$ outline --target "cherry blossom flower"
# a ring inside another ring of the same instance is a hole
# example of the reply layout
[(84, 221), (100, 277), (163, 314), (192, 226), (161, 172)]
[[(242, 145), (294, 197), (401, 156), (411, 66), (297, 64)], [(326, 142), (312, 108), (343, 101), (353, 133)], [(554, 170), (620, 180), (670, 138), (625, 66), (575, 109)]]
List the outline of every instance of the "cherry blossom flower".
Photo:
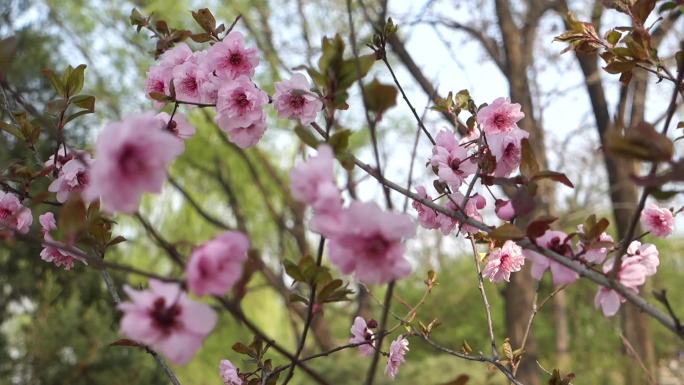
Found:
[[(418, 217), (420, 225), (427, 229), (436, 229), (440, 227), (439, 217), (440, 213), (426, 206), (418, 201), (413, 201), (412, 205), (418, 213)], [(431, 196), (428, 195), (425, 188), (422, 186), (418, 186), (416, 189), (417, 194), (423, 198), (432, 200)]]
[(186, 267), (187, 282), (189, 290), (198, 295), (212, 294), (217, 295), (225, 295), (242, 276), (244, 262), (247, 260), (247, 252), (250, 246), (249, 239), (243, 233), (235, 231), (227, 231), (198, 247), (193, 252)]
[[(483, 219), (479, 210), (482, 210), (486, 205), (486, 200), (479, 194), (475, 194), (470, 197), (466, 203), (464, 212), (467, 217), (477, 221), (482, 222)], [(441, 230), (444, 235), (449, 234), (459, 223), (457, 220), (446, 215), (440, 215), (439, 219), (441, 226)], [(460, 211), (460, 207), (464, 203), (465, 197), (460, 192), (456, 192), (449, 195), (450, 198), (446, 205), (447, 208), (453, 211)], [(464, 223), (459, 229), (470, 234), (476, 233), (480, 231), (477, 227)]]
[(346, 274), (354, 272), (359, 280), (368, 284), (382, 284), (408, 275), (411, 271), (411, 266), (404, 256), (404, 250), (403, 239), (414, 236), (415, 230), (415, 225), (408, 215), (382, 211), (374, 202), (365, 203), (354, 201), (344, 212), (344, 218), (337, 233), (330, 240), (329, 254), (331, 262), (342, 272)]
[[(42, 260), (53, 264), (58, 267), (62, 267), (66, 270), (69, 270), (73, 267), (75, 259), (87, 265), (87, 262), (81, 257), (73, 253), (64, 250), (57, 246), (44, 244), (43, 249), (40, 254)], [(50, 234), (51, 231), (57, 228), (53, 212), (47, 212), (38, 217), (41, 225), (41, 230), (44, 236), (44, 240), (58, 245), (63, 245), (59, 242), (55, 242), (55, 241)]]
[(475, 173), (477, 169), (477, 165), (473, 158), (469, 157), (468, 152), (465, 148), (459, 145), (453, 133), (446, 131), (441, 131), (436, 138), (436, 144), (432, 150), (432, 156), (430, 160), (432, 166), (437, 168), (440, 180), (448, 184), (453, 188), (457, 189), (467, 177)]
[(23, 206), (16, 195), (10, 192), (0, 191), (0, 228), (6, 227), (23, 234), (27, 234), (33, 221), (32, 213), (30, 209)]
[(231, 361), (225, 359), (220, 361), (219, 372), (222, 379), (225, 385), (243, 385), (243, 380), (239, 376), (238, 370)]
[(121, 321), (120, 330), (122, 334), (138, 342), (146, 345), (165, 354), (173, 363), (180, 365), (187, 364), (216, 324), (217, 316), (213, 309), (208, 305), (190, 300), (177, 283), (165, 283), (157, 280), (151, 279), (149, 283), (150, 289), (138, 291), (128, 286), (123, 287), (131, 300), (117, 305), (124, 314)]
[(90, 170), (91, 181), (82, 194), (86, 200), (93, 200), (100, 196), (103, 209), (109, 212), (133, 212), (138, 208), (141, 195), (145, 192), (159, 193), (166, 178), (166, 169), (170, 162), (183, 152), (184, 147), (183, 142), (164, 129), (163, 122), (152, 113), (143, 113), (129, 116), (125, 120), (108, 124), (99, 136), (96, 145), (97, 156)]
[(632, 241), (626, 250), (627, 254), (624, 258), (628, 257), (632, 257), (634, 258), (645, 267), (647, 276), (651, 276), (655, 274), (659, 265), (659, 253), (655, 245), (651, 244), (642, 244), (638, 241)]
[(672, 212), (668, 209), (659, 207), (651, 202), (642, 212), (640, 219), (644, 227), (653, 235), (659, 237), (665, 237), (671, 235), (674, 229), (674, 218)]
[(290, 79), (275, 83), (276, 91), (274, 95), (274, 105), (279, 117), (291, 119), (299, 119), (302, 124), (308, 124), (314, 121), (318, 112), (322, 109), (322, 103), (317, 95), (310, 91), (310, 83), (304, 75), (296, 72)]
[(522, 248), (514, 242), (508, 239), (501, 248), (498, 248), (490, 252), (488, 256), (488, 261), (482, 272), (482, 276), (489, 278), (491, 282), (499, 282), (504, 281), (509, 282), (511, 272), (517, 272), (521, 270), (523, 265), (524, 265), (525, 259), (522, 253)]
[(351, 330), (352, 336), (349, 341), (350, 344), (360, 343), (368, 341), (372, 341), (368, 343), (369, 344), (363, 344), (358, 346), (360, 353), (365, 356), (369, 356), (373, 354), (374, 350), (375, 342), (373, 340), (374, 334), (369, 328), (365, 320), (361, 317), (357, 316), (354, 320)]
[(388, 361), (385, 370), (385, 374), (393, 380), (396, 376), (400, 367), (405, 361), (405, 356), (409, 349), (409, 345), (408, 341), (404, 336), (400, 335), (390, 345)]
[(239, 127), (247, 127), (263, 119), (264, 112), (263, 107), (268, 101), (268, 95), (264, 92), (255, 86), (251, 80), (245, 76), (241, 76), (235, 80), (224, 84), (218, 91), (216, 120), (219, 126), (226, 131)]
[(166, 51), (160, 56), (159, 61), (159, 65), (162, 67), (171, 68), (171, 69), (179, 65), (181, 65), (193, 57), (193, 53), (187, 44), (181, 42), (175, 45), (170, 49)]
[[(591, 247), (591, 245), (585, 245), (584, 243), (580, 243), (580, 246), (583, 250), (586, 249), (582, 257), (583, 260), (589, 263), (603, 263), (611, 247)], [(597, 241), (603, 243), (614, 243), (612, 236), (604, 232), (598, 237)], [(577, 228), (579, 233), (584, 234), (584, 227), (581, 223)]]
[[(620, 283), (633, 291), (638, 292), (638, 288), (645, 283), (647, 274), (647, 268), (640, 262), (638, 258), (632, 257), (626, 257), (621, 260), (621, 266), (616, 277)], [(609, 317), (616, 314), (620, 306), (625, 300), (619, 293), (609, 288), (604, 287), (600, 287), (595, 297), (594, 303), (596, 308), (601, 308), (605, 316)], [(612, 258), (603, 265), (603, 272), (608, 275), (613, 270), (614, 262), (614, 258)]]
[(64, 203), (68, 199), (70, 192), (78, 193), (82, 192), (89, 182), (89, 166), (93, 159), (87, 154), (82, 154), (79, 158), (75, 158), (68, 161), (59, 169), (58, 177), (48, 186), (48, 191), (56, 193), (57, 202)]
[[(526, 258), (531, 260), (533, 264), (531, 272), (535, 279), (540, 280), (547, 269), (551, 269), (552, 278), (555, 285), (569, 284), (577, 280), (579, 276), (575, 271), (537, 252), (525, 249), (523, 253)], [(543, 235), (535, 240), (536, 244), (543, 247), (570, 258), (573, 254), (572, 248), (568, 241), (567, 236), (564, 232), (551, 230), (547, 230)]]
[(525, 114), (521, 110), (520, 104), (510, 102), (509, 98), (497, 98), (489, 105), (479, 110), (477, 114), (477, 120), (486, 134), (491, 134), (507, 132), (517, 128), (517, 122), (524, 118)]
[(192, 60), (189, 60), (184, 63), (173, 68), (173, 82), (177, 100), (192, 103), (200, 103), (203, 101), (201, 89), (202, 75), (199, 65)]
[(243, 127), (232, 127), (227, 129), (228, 139), (240, 148), (247, 148), (257, 144), (264, 134), (267, 128), (265, 114), (262, 114), (261, 118), (247, 126)]
[(495, 176), (508, 176), (519, 167), (521, 160), (522, 139), (529, 138), (529, 133), (521, 129), (515, 128), (506, 132), (486, 134), (487, 142), (491, 152), (494, 156), (497, 164), (494, 173)]
[(250, 77), (254, 75), (254, 71), (259, 62), (258, 53), (257, 48), (246, 48), (243, 35), (239, 32), (232, 30), (221, 42), (217, 42), (208, 49), (207, 54), (207, 60), (219, 78), (227, 80), (233, 80), (243, 76)]
[(340, 223), (343, 219), (342, 208), (342, 198), (335, 181), (334, 170), (334, 156), (332, 148), (327, 145), (320, 145), (316, 156), (310, 157), (307, 161), (296, 165), (290, 173), (290, 187), (294, 198), (312, 206), (315, 212), (311, 225), (313, 230), (327, 236), (333, 235), (340, 227)]
[[(152, 93), (158, 93), (168, 95), (170, 93), (169, 89), (171, 80), (173, 76), (173, 69), (168, 67), (167, 68), (159, 65), (150, 67), (147, 73), (147, 77), (145, 85), (145, 95), (152, 100)], [(164, 103), (157, 102), (157, 106), (162, 106)]]
[(512, 201), (506, 200), (497, 199), (495, 203), (495, 213), (497, 217), (505, 221), (509, 221), (513, 219), (516, 215), (515, 210), (513, 206)]
[(171, 117), (168, 113), (164, 112), (160, 112), (155, 116), (163, 122), (162, 128), (167, 129), (177, 137), (181, 139), (189, 139), (195, 134), (196, 130), (192, 125), (190, 125), (184, 115), (178, 112), (174, 113), (173, 120), (169, 123)]

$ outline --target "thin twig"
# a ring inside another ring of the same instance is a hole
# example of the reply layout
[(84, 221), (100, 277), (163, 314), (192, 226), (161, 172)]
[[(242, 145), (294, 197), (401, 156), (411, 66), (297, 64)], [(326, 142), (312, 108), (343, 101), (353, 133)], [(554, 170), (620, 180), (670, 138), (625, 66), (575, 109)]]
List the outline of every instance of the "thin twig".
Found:
[[(293, 359), (293, 362), (298, 360), (304, 348), (309, 329), (313, 321), (317, 286), (315, 282), (309, 282), (310, 286), (310, 294), (308, 300), (307, 316), (299, 343)], [(325, 244), (325, 236), (320, 237), (316, 262), (316, 266), (320, 268), (322, 261), (322, 257)], [(294, 373), (295, 365), (291, 365), (288, 373), (282, 385), (287, 385), (292, 378)]]
[(491, 344), (492, 354), (495, 359), (498, 357), (498, 353), (496, 343), (491, 312), (491, 308), (484, 288), (484, 284), (482, 275), (477, 251), (474, 240), (470, 237), (471, 248), (472, 246), (473, 255), (478, 281), (478, 286), (483, 302), (486, 314), (489, 335)]

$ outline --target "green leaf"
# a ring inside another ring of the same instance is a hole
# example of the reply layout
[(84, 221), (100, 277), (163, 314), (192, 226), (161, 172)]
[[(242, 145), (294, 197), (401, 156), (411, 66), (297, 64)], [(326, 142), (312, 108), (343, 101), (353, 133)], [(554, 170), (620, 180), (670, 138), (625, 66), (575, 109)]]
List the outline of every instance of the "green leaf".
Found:
[(194, 34), (190, 36), (191, 39), (196, 42), (201, 43), (212, 41), (212, 36), (208, 33), (197, 33), (199, 34)]
[(207, 8), (202, 8), (196, 12), (194, 11), (191, 12), (193, 17), (198, 24), (207, 32), (213, 32), (216, 27), (216, 21), (211, 11)]
[(66, 96), (76, 95), (82, 90), (84, 83), (84, 73), (86, 66), (85, 64), (81, 64), (72, 70), (69, 75), (65, 87), (67, 92)]
[(25, 139), (21, 131), (16, 127), (10, 124), (0, 121), (0, 129), (7, 132), (12, 135), (21, 140), (25, 140)]
[(397, 88), (393, 85), (380, 83), (376, 78), (372, 82), (364, 87), (364, 91), (367, 105), (369, 110), (374, 112), (380, 116), (388, 109), (396, 105), (396, 101), (398, 92)]
[(251, 348), (242, 343), (238, 342), (232, 346), (232, 350), (233, 350), (238, 353), (250, 356), (250, 357), (254, 357), (256, 356), (256, 352)]
[(338, 75), (338, 87), (342, 89), (347, 89), (357, 80), (363, 78), (369, 71), (376, 60), (375, 54), (370, 54), (366, 55), (358, 56), (358, 60), (354, 58), (347, 59), (342, 62)]
[(339, 161), (343, 168), (349, 171), (353, 170), (355, 166), (355, 160), (353, 155), (347, 151), (336, 154), (337, 161)]
[(322, 42), (322, 54), (318, 61), (319, 71), (322, 74), (327, 74), (329, 69), (333, 68), (338, 68), (341, 61), (345, 45), (343, 40), (340, 34), (336, 34), (334, 38), (323, 37)]
[(532, 177), (532, 180), (549, 179), (563, 184), (571, 188), (574, 188), (574, 186), (567, 176), (563, 173), (548, 170), (544, 170), (537, 173)]
[(86, 208), (84, 202), (76, 196), (72, 195), (61, 208), (58, 223), (58, 227), (62, 232), (68, 236), (78, 233), (83, 227), (86, 222)]
[(311, 131), (300, 125), (295, 127), (295, 132), (302, 142), (313, 148), (317, 148), (320, 143), (320, 141), (315, 137)]
[(319, 290), (316, 300), (319, 303), (325, 302), (328, 297), (344, 284), (343, 280), (336, 279), (329, 282)]
[(96, 100), (94, 96), (90, 95), (77, 95), (71, 99), (71, 103), (90, 112), (94, 112), (95, 108), (95, 102)]
[(532, 178), (539, 173), (539, 166), (535, 157), (532, 149), (528, 139), (523, 139), (521, 143), (521, 158), (520, 171), (522, 175), (528, 178)]
[(63, 83), (55, 73), (50, 69), (45, 68), (47, 69), (43, 69), (43, 73), (48, 79), (55, 90), (60, 96), (64, 96), (65, 92), (65, 87)]
[(289, 260), (285, 259), (283, 262), (284, 267), (287, 274), (297, 282), (298, 281), (305, 281), (305, 278), (300, 270), (298, 265), (293, 262)]
[(606, 148), (615, 155), (647, 161), (667, 161), (671, 160), (674, 152), (674, 146), (672, 141), (665, 135), (658, 133), (651, 124), (643, 122), (636, 127), (627, 131), (624, 135), (615, 129), (606, 133)]
[(505, 223), (491, 231), (489, 234), (490, 238), (500, 241), (513, 240), (519, 240), (525, 238), (526, 235), (525, 232), (516, 226), (510, 223)]
[(335, 155), (343, 152), (347, 149), (349, 142), (349, 138), (352, 133), (349, 129), (344, 129), (336, 132), (328, 138), (327, 143), (333, 148)]
[(70, 115), (69, 115), (67, 119), (66, 118), (65, 123), (67, 123), (81, 116), (92, 113), (93, 111), (86, 110), (82, 110)]

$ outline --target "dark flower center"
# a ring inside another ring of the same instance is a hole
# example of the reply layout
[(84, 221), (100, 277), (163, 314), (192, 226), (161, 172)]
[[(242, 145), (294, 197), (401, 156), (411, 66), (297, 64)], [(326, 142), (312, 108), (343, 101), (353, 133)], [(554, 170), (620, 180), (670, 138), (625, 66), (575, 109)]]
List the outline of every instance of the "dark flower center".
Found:
[(451, 158), (448, 163), (449, 166), (452, 171), (457, 174), (463, 174), (463, 170), (460, 170), (460, 166), (462, 162), (459, 158)]
[(0, 219), (5, 219), (11, 216), (12, 212), (11, 210), (4, 208), (0, 208)]
[(502, 114), (496, 114), (493, 120), (494, 120), (495, 125), (500, 128), (503, 126), (505, 126), (507, 122), (507, 118)]
[(515, 145), (514, 143), (509, 143), (506, 147), (504, 151), (504, 157), (510, 158), (515, 157), (519, 154), (519, 150), (518, 149)]
[(390, 242), (384, 238), (381, 234), (376, 234), (372, 236), (367, 238), (363, 244), (363, 250), (367, 255), (376, 256), (384, 253), (390, 246)]
[(229, 60), (230, 64), (236, 66), (241, 64), (243, 59), (241, 54), (239, 53), (231, 53), (229, 57)]
[(289, 100), (289, 102), (290, 106), (294, 109), (301, 109), (304, 105), (306, 101), (305, 100), (304, 96), (299, 94), (291, 93)]
[(559, 237), (555, 237), (550, 240), (550, 241), (548, 245), (548, 248), (554, 251), (559, 254), (563, 255), (567, 255), (571, 253), (572, 251), (569, 245), (566, 243), (561, 242), (561, 241)]
[(245, 93), (241, 93), (235, 98), (235, 102), (239, 107), (244, 109), (245, 108), (250, 104), (250, 102)]
[(182, 81), (182, 87), (186, 90), (193, 93), (197, 92), (198, 88), (198, 85), (195, 77), (191, 76), (186, 76)]
[(123, 172), (128, 175), (133, 175), (143, 169), (145, 169), (145, 163), (140, 157), (139, 150), (130, 144), (126, 144), (120, 153), (118, 161)]
[(165, 299), (161, 297), (155, 300), (152, 308), (149, 313), (153, 320), (155, 327), (162, 329), (164, 333), (168, 333), (175, 327), (179, 326), (178, 317), (182, 311), (181, 307), (177, 304), (173, 304), (166, 308)]
[(175, 120), (171, 120), (167, 125), (167, 129), (175, 135), (178, 135), (179, 133), (177, 122)]
[(84, 169), (83, 171), (79, 171), (76, 176), (76, 180), (77, 180), (79, 186), (83, 186), (89, 183), (89, 176), (88, 174)]

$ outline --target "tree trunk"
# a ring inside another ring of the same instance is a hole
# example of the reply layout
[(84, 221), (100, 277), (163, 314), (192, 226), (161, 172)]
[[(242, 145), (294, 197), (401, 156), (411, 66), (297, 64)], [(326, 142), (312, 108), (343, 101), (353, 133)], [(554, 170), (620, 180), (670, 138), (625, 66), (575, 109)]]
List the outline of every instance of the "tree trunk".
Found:
[(557, 367), (563, 372), (571, 372), (571, 358), (569, 354), (569, 344), (570, 340), (567, 311), (567, 297), (565, 291), (559, 291), (555, 296), (553, 300), (554, 325), (555, 335), (555, 346)]

